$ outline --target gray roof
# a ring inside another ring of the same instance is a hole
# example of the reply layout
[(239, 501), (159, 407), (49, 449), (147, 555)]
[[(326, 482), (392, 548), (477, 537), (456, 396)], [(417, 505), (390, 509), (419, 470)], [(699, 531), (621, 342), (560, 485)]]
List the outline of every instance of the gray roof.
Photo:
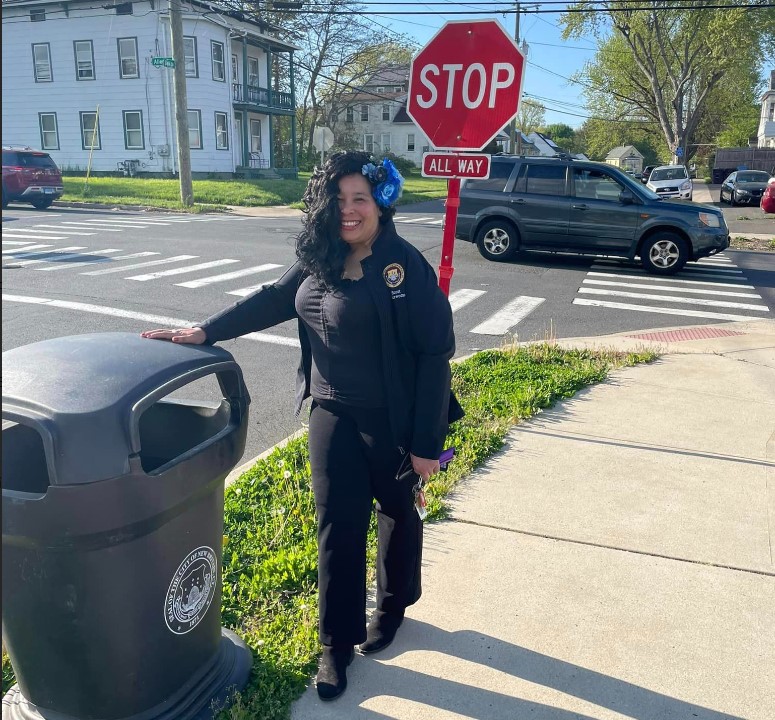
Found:
[(626, 156), (636, 156), (642, 159), (644, 157), (633, 145), (628, 145), (624, 146), (618, 146), (614, 148), (607, 154), (606, 159), (612, 158), (620, 159)]

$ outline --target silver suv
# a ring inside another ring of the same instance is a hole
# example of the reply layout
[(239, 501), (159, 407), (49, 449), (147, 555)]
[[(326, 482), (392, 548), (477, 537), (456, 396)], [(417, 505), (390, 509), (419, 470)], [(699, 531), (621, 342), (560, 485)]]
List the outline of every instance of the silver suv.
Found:
[(455, 237), (476, 243), (483, 257), (495, 261), (509, 261), (520, 249), (618, 256), (634, 259), (637, 255), (648, 272), (667, 275), (678, 272), (686, 263), (724, 250), (729, 244), (729, 233), (722, 212), (713, 206), (664, 199), (618, 169), (606, 164), (563, 157), (548, 158), (538, 157), (492, 156), (490, 178), (482, 180), (466, 180), (462, 187)]

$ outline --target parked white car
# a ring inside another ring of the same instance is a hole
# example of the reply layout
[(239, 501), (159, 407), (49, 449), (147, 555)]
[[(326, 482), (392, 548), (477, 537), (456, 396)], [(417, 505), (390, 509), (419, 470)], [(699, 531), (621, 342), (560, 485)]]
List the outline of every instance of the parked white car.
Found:
[(685, 166), (681, 165), (667, 165), (657, 167), (652, 171), (648, 179), (647, 187), (661, 197), (666, 198), (675, 198), (692, 201), (693, 185)]

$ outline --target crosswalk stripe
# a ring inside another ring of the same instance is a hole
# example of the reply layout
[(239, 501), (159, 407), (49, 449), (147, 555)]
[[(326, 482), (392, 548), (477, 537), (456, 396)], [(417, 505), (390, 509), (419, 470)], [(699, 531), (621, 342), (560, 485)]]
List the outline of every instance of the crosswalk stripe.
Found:
[(4, 245), (17, 245), (21, 246), (34, 244), (33, 241), (3, 240), (2, 243)]
[(701, 294), (748, 298), (762, 299), (760, 295), (756, 294), (734, 292), (717, 290), (680, 287), (682, 286), (654, 286), (649, 284), (629, 283), (589, 279), (584, 279), (582, 284), (591, 284), (604, 286), (666, 291), (674, 291), (695, 294)]
[(69, 263), (66, 265), (54, 265), (37, 269), (41, 271), (56, 271), (72, 269), (88, 265), (93, 266), (105, 262), (114, 262), (119, 260), (130, 259), (159, 255), (159, 252), (144, 251), (146, 252), (138, 252), (125, 255), (108, 258), (99, 258), (95, 260), (75, 263)]
[[(96, 227), (85, 223), (69, 222), (63, 222), (62, 225), (67, 226), (62, 229), (75, 228), (83, 230), (92, 230)], [(121, 232), (127, 228), (113, 227), (99, 227), (98, 229), (102, 232)], [(55, 226), (47, 225), (47, 227), (59, 227)]]
[(541, 298), (526, 296), (519, 296), (507, 304), (482, 323), (473, 328), (470, 332), (478, 334), (497, 335), (502, 335), (518, 323), (544, 302), (545, 298)]
[(438, 220), (433, 220), (427, 223), (427, 224), (432, 225), (440, 225), (444, 222), (443, 221), (442, 219), (436, 219)]
[(91, 228), (96, 228), (101, 229), (105, 228), (132, 229), (144, 229), (148, 227), (147, 223), (138, 224), (140, 223), (129, 225), (125, 223), (110, 221), (83, 221), (80, 225), (86, 225)]
[(104, 255), (109, 255), (120, 251), (120, 249), (110, 248), (86, 252), (82, 253), (78, 252), (61, 254), (57, 253), (54, 257), (36, 260), (29, 260), (19, 264), (23, 265), (27, 265), (43, 263), (55, 263), (48, 266), (66, 269), (70, 269), (74, 266), (79, 266), (85, 263), (80, 262), (76, 263), (67, 263), (64, 265), (57, 265), (56, 263), (73, 258), (79, 258), (87, 256)]
[[(85, 246), (71, 246), (43, 252), (35, 252), (17, 255), (14, 258), (14, 262), (19, 259), (18, 266), (25, 266), (42, 262), (46, 262), (53, 258), (60, 258), (64, 255), (72, 255), (74, 251), (86, 249)], [(32, 258), (30, 259), (22, 259), (24, 258)]]
[(699, 264), (703, 263), (708, 264), (733, 264), (731, 259), (727, 258), (713, 257), (708, 257), (696, 262)]
[[(743, 275), (742, 270), (732, 270), (711, 268), (693, 269), (688, 269), (685, 265), (684, 269), (677, 273), (679, 277), (728, 277), (736, 275)], [(622, 268), (634, 273), (642, 274), (646, 274), (646, 270), (640, 270), (634, 267), (623, 266), (617, 263), (602, 263), (602, 261), (598, 261), (590, 267), (593, 270), (604, 270), (610, 268)]]
[(13, 231), (6, 231), (2, 234), (7, 238), (14, 239), (22, 239), (34, 241), (49, 240), (64, 240), (69, 239), (64, 235), (55, 235), (53, 236), (36, 234), (20, 233)]
[(579, 289), (579, 293), (613, 296), (640, 299), (654, 300), (664, 302), (674, 302), (686, 304), (732, 308), (735, 309), (744, 309), (763, 312), (768, 312), (769, 308), (765, 305), (760, 305), (694, 298), (688, 298), (677, 296), (663, 296), (644, 293), (633, 293), (622, 291), (613, 291), (591, 288), (585, 288), (583, 287)]
[(145, 267), (154, 266), (198, 258), (198, 256), (184, 255), (180, 255), (167, 258), (134, 264), (127, 266), (112, 267), (104, 269), (82, 273), (80, 274), (90, 276), (108, 274), (127, 271)]
[[(49, 244), (32, 244), (22, 248), (16, 248), (6, 249), (2, 250), (2, 255), (14, 255), (21, 252), (27, 252), (25, 251), (54, 247), (53, 245)], [(65, 238), (56, 238), (59, 239), (67, 239)], [(52, 237), (47, 239), (53, 239)]]
[(699, 317), (703, 318), (736, 321), (749, 321), (761, 319), (752, 316), (693, 310), (685, 310), (632, 304), (580, 298), (576, 298), (572, 301), (574, 305), (579, 305), (636, 311), (660, 314), (666, 314), (687, 317)]
[(705, 285), (721, 287), (732, 287), (748, 289), (755, 289), (754, 286), (742, 284), (735, 282), (722, 282), (706, 280), (699, 280), (681, 279), (674, 276), (666, 277), (655, 277), (651, 275), (630, 273), (631, 274), (603, 272), (588, 272), (588, 276), (610, 277), (621, 278), (629, 278), (656, 283), (677, 283), (691, 285)]
[(414, 223), (421, 222), (434, 219), (430, 216), (427, 217), (411, 218), (409, 218), (403, 219), (402, 222), (410, 223)]
[(44, 230), (38, 229), (42, 226), (36, 226), (32, 229), (28, 230), (24, 229), (16, 229), (15, 232), (32, 232), (43, 235), (53, 235), (78, 236), (90, 236), (96, 234), (87, 232), (60, 229), (54, 230)]
[[(718, 268), (706, 266), (699, 268), (696, 267), (696, 263), (692, 263), (684, 266), (680, 272), (688, 274), (701, 273), (736, 274), (742, 274), (742, 270), (736, 269)], [(601, 265), (607, 267), (621, 267), (621, 264), (615, 260), (604, 260), (603, 259), (596, 261), (595, 265)]]
[(166, 225), (172, 224), (170, 221), (160, 221), (147, 219), (137, 220), (128, 220), (120, 218), (109, 218), (111, 219), (87, 220), (83, 221), (84, 223), (95, 224), (101, 224), (135, 226), (144, 226), (149, 224)]
[(128, 277), (125, 279), (139, 281), (147, 281), (156, 279), (162, 277), (188, 273), (232, 263), (239, 262), (238, 260), (230, 259), (222, 259), (168, 270)]
[[(69, 301), (55, 300), (44, 298), (3, 294), (1, 299), (5, 302), (11, 302), (33, 304), (48, 306), (71, 310), (131, 319), (166, 327), (190, 327), (193, 323), (189, 320), (141, 313), (103, 306)], [(283, 336), (260, 332), (254, 332), (240, 337), (252, 340), (273, 344), (297, 348), (301, 345), (297, 338)]]
[(255, 274), (282, 267), (281, 265), (269, 263), (262, 265), (243, 269), (231, 272), (176, 284), (178, 286), (190, 288), (196, 288), (216, 283), (230, 280), (252, 274)]
[(470, 303), (482, 295), (486, 294), (487, 291), (471, 289), (460, 289), (449, 295), (449, 302), (453, 313)]

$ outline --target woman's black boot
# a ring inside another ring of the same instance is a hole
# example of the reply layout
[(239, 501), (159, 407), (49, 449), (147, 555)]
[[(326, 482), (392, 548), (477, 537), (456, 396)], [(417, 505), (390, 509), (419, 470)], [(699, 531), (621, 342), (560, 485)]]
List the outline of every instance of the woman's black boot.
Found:
[(350, 665), (354, 657), (354, 650), (353, 645), (347, 646), (324, 646), (316, 679), (317, 692), (321, 700), (328, 701), (336, 699), (344, 692), (347, 686), (346, 668)]
[(393, 641), (398, 630), (403, 620), (404, 616), (403, 612), (399, 613), (386, 612), (377, 610), (373, 614), (367, 629), (367, 640), (359, 646), (360, 653), (369, 654), (378, 652), (390, 645)]

